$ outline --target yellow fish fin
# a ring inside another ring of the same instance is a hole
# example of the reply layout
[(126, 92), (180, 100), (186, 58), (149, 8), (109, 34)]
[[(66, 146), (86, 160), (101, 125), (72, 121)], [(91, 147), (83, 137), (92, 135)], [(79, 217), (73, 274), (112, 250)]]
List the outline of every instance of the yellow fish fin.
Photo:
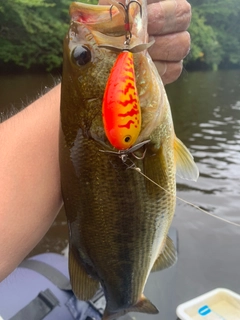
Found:
[(81, 300), (88, 300), (93, 297), (99, 287), (99, 282), (96, 280), (90, 277), (85, 270), (72, 251), (70, 248), (69, 253), (69, 270), (72, 289), (75, 295)]
[(157, 308), (143, 295), (142, 295), (139, 301), (134, 305), (126, 309), (116, 312), (111, 312), (106, 308), (103, 315), (102, 320), (113, 320), (117, 319), (121, 316), (129, 312), (139, 312), (151, 314), (158, 314), (159, 312)]
[(176, 166), (176, 172), (178, 176), (184, 179), (197, 181), (199, 175), (199, 171), (194, 161), (193, 157), (189, 151), (183, 143), (176, 137), (174, 139), (174, 154)]
[(151, 272), (158, 271), (168, 268), (172, 266), (176, 263), (177, 259), (177, 252), (175, 248), (174, 244), (172, 240), (169, 236), (167, 236), (164, 249), (160, 254), (156, 260), (151, 271)]

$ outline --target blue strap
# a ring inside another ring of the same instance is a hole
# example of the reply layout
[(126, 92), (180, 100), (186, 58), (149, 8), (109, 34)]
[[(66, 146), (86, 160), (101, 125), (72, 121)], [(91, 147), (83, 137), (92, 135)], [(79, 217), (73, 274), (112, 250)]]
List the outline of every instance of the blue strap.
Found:
[(61, 290), (72, 290), (70, 282), (70, 280), (58, 270), (50, 265), (44, 262), (36, 260), (28, 259), (29, 260), (24, 260), (19, 266), (19, 267), (24, 268), (26, 268), (37, 272), (42, 275), (48, 279), (56, 286)]
[(46, 291), (41, 291), (35, 299), (34, 299), (27, 305), (19, 311), (12, 317), (8, 320), (24, 320), (29, 319), (40, 320), (44, 319), (46, 315), (52, 311), (59, 303), (58, 299), (55, 296), (49, 289), (44, 290)]

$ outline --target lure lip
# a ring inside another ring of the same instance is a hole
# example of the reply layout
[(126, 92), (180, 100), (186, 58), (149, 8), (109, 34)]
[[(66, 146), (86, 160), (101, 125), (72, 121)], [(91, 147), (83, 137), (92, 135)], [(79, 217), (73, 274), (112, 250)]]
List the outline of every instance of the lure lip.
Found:
[(125, 45), (122, 47), (113, 46), (105, 44), (99, 44), (98, 47), (113, 51), (114, 52), (120, 53), (125, 51), (133, 53), (138, 53), (148, 49), (149, 48), (155, 43), (155, 40), (153, 40), (148, 43), (144, 43), (138, 44), (134, 46), (129, 45)]

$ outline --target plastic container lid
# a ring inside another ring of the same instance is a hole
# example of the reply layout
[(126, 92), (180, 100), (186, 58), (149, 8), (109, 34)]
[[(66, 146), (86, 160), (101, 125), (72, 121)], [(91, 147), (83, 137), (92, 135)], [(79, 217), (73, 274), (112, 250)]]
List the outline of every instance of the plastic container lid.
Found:
[(178, 306), (176, 312), (178, 316), (181, 320), (235, 320), (240, 319), (240, 295), (230, 290), (222, 288), (218, 288), (184, 303)]

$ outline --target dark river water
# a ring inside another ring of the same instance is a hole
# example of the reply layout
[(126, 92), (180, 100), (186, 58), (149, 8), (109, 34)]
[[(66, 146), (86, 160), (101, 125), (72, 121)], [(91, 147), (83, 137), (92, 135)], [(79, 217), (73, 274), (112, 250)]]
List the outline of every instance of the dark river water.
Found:
[[(240, 224), (240, 71), (201, 72), (183, 73), (180, 79), (173, 84), (166, 86), (172, 108), (176, 134), (191, 151), (199, 168), (200, 176), (196, 183), (178, 179), (178, 196), (197, 205), (215, 215)], [(215, 219), (178, 200), (173, 226), (177, 230), (179, 258), (176, 267), (162, 272), (166, 274), (166, 279), (157, 281), (149, 280), (150, 284), (147, 288), (147, 294), (155, 304), (159, 304), (160, 309), (160, 316), (154, 316), (138, 315), (135, 319), (161, 319), (168, 320), (176, 319), (175, 310), (177, 305), (217, 287), (224, 287), (240, 293), (240, 228)], [(54, 82), (54, 77), (50, 75), (26, 75), (24, 76), (8, 76), (0, 77), (0, 87), (1, 105), (5, 108), (13, 104), (19, 107), (24, 102), (29, 101), (47, 86), (51, 86)], [(48, 251), (61, 252), (67, 243), (67, 231), (64, 212), (62, 211), (45, 237), (31, 254), (35, 254)], [(158, 302), (163, 299), (165, 308)], [(166, 301), (170, 298), (172, 302)]]

